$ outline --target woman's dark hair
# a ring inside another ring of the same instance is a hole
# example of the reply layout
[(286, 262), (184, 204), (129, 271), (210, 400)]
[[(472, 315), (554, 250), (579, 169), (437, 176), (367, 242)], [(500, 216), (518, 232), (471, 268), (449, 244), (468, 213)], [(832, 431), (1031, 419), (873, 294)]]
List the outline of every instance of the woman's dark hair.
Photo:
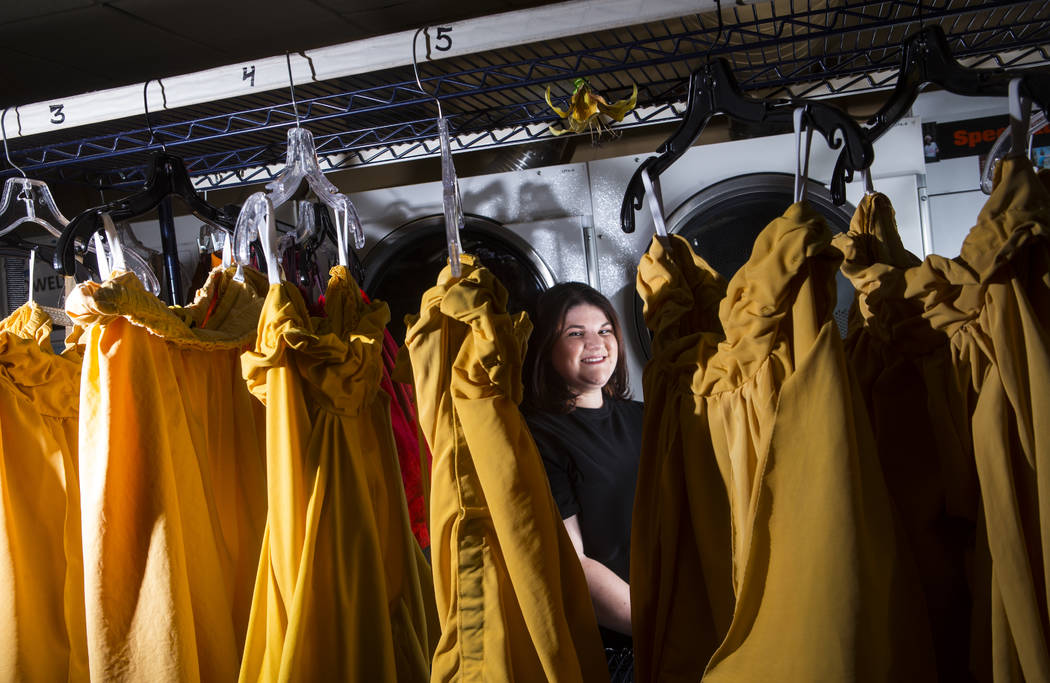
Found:
[(618, 348), (616, 367), (602, 392), (611, 397), (625, 399), (629, 398), (628, 373), (621, 327), (615, 311), (607, 298), (595, 289), (583, 283), (569, 282), (558, 284), (542, 293), (538, 298), (532, 320), (534, 328), (529, 339), (524, 368), (525, 410), (566, 413), (573, 410), (576, 396), (572, 393), (551, 361), (552, 351), (563, 327), (566, 313), (577, 305), (588, 304), (596, 307), (602, 311), (611, 323)]

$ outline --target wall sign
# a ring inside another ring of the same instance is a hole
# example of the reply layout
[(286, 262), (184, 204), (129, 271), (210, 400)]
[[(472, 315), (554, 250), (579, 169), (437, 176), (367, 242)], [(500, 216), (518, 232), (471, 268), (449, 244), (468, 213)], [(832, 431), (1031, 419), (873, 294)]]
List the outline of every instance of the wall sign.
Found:
[[(1001, 115), (941, 123), (929, 123), (923, 125), (924, 141), (924, 155), (928, 163), (945, 159), (972, 156), (982, 156), (988, 153), (996, 140), (1008, 128), (1009, 120), (1008, 115)], [(1040, 147), (1050, 145), (1050, 127), (1045, 127), (1037, 133), (1033, 142), (1033, 147)]]

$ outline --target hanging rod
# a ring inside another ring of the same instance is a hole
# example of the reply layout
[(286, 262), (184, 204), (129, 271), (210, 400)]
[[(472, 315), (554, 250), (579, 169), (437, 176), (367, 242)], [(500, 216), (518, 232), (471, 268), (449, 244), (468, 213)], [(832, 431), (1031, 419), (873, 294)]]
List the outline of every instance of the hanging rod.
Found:
[[(539, 42), (713, 10), (714, 0), (573, 0), (562, 3), (513, 11), (432, 27), (430, 54), (417, 58), (453, 58), (525, 43)], [(283, 55), (239, 63), (154, 81), (147, 90), (150, 113), (287, 88), (289, 80), (287, 58)], [(7, 132), (10, 139), (143, 115), (143, 87), (141, 83), (14, 107), (17, 125)], [(291, 61), (292, 77), (296, 83), (317, 82), (411, 65), (414, 30), (409, 30), (298, 53)]]

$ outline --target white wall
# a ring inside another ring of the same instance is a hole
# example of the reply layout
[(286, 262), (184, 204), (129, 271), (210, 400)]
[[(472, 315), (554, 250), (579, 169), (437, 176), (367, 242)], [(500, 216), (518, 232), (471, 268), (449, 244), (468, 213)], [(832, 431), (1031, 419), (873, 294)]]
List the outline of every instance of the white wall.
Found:
[[(957, 256), (963, 242), (988, 197), (980, 189), (980, 169), (978, 156), (968, 156), (927, 163), (925, 175), (926, 193), (928, 197), (930, 225), (930, 243), (927, 252), (949, 257)], [(925, 122), (940, 123), (1005, 114), (1009, 111), (1006, 98), (980, 98), (964, 97), (945, 92), (921, 93), (911, 111)]]

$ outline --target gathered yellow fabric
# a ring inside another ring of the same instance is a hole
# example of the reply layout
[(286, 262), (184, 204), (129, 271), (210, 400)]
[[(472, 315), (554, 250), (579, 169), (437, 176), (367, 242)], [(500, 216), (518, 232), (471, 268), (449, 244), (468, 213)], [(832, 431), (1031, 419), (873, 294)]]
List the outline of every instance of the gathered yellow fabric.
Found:
[(248, 392), (240, 373), (240, 352), (254, 340), (265, 278), (251, 270), (245, 283), (234, 282), (232, 271), (215, 270), (190, 306), (169, 308), (145, 290), (133, 274), (119, 271), (107, 283), (83, 283), (67, 298), (67, 312), (84, 330), (80, 340), (85, 353), (81, 382), (79, 434), (86, 626), (91, 679), (102, 681), (229, 681), (236, 678), (245, 634), (266, 511), (264, 407)]
[(470, 256), (463, 256), (461, 278), (454, 278), (446, 266), (434, 287), (423, 294), (420, 315), (407, 317), (406, 347), (413, 374), (421, 424), (433, 454), (431, 485), (431, 543), (436, 598), (442, 633), (433, 661), (431, 681), (608, 681), (607, 666), (581, 565), (556, 509), (542, 462), (517, 406), (522, 396), (521, 365), (531, 324), (523, 313), (512, 317), (506, 312), (507, 294), (502, 285)]
[[(708, 416), (710, 442), (730, 500), (736, 604), (729, 632), (709, 662), (704, 681), (874, 681), (927, 680), (933, 675), (928, 636), (916, 627), (915, 580), (899, 555), (890, 507), (862, 401), (846, 365), (839, 334), (831, 316), (835, 300), (834, 275), (842, 256), (830, 246), (830, 233), (822, 217), (806, 203), (798, 203), (764, 229), (755, 242), (750, 259), (732, 278), (719, 312), (726, 338), (716, 347), (708, 346), (690, 383), (699, 414)], [(702, 455), (707, 445), (692, 446)]]
[(28, 302), (0, 323), (0, 681), (88, 681), (85, 626), (79, 488), (77, 465), (77, 417), (80, 370), (79, 359), (55, 355), (50, 346), (51, 319), (38, 305)]
[(654, 240), (638, 266), (637, 288), (644, 305), (645, 320), (653, 333), (652, 354), (643, 374), (646, 408), (631, 533), (631, 614), (635, 658), (634, 675), (638, 682), (699, 681), (710, 658), (728, 630), (733, 611), (732, 556), (728, 499), (712, 447), (704, 401), (695, 402), (691, 385), (693, 374), (724, 338), (717, 310), (726, 290), (726, 281), (697, 255), (684, 238), (672, 235), (666, 243)]
[(921, 304), (930, 326), (948, 335), (957, 385), (963, 391), (971, 422), (974, 458), (979, 479), (991, 561), (992, 672), (995, 682), (1050, 680), (1050, 624), (1047, 617), (1050, 563), (1050, 433), (1040, 421), (1050, 414), (1050, 277), (1050, 195), (1025, 158), (1009, 158), (1000, 163), (993, 191), (955, 260), (931, 255), (919, 266), (904, 271), (904, 296)]
[(966, 569), (970, 557), (979, 505), (966, 402), (956, 383), (947, 334), (930, 326), (920, 302), (905, 298), (904, 270), (918, 265), (921, 261), (902, 246), (889, 198), (877, 193), (866, 195), (858, 205), (848, 233), (834, 236), (833, 243), (845, 256), (841, 269), (857, 289), (846, 345), (847, 356), (865, 399), (886, 483), (910, 550), (916, 561), (933, 635), (940, 680), (968, 680), (971, 662), (959, 653), (986, 647), (982, 636), (970, 641), (971, 600)]
[(379, 389), (383, 332), (390, 315), (386, 303), (365, 303), (345, 267), (333, 267), (326, 295), (326, 318), (311, 318), (297, 288), (291, 284), (271, 285), (259, 323), (255, 348), (242, 356), (243, 374), (251, 391), (266, 405), (269, 509), (246, 647), (240, 671), (240, 681), (427, 681), (431, 648), (427, 616), (434, 613), (432, 581), (412, 532), (391, 427), (388, 395)]

